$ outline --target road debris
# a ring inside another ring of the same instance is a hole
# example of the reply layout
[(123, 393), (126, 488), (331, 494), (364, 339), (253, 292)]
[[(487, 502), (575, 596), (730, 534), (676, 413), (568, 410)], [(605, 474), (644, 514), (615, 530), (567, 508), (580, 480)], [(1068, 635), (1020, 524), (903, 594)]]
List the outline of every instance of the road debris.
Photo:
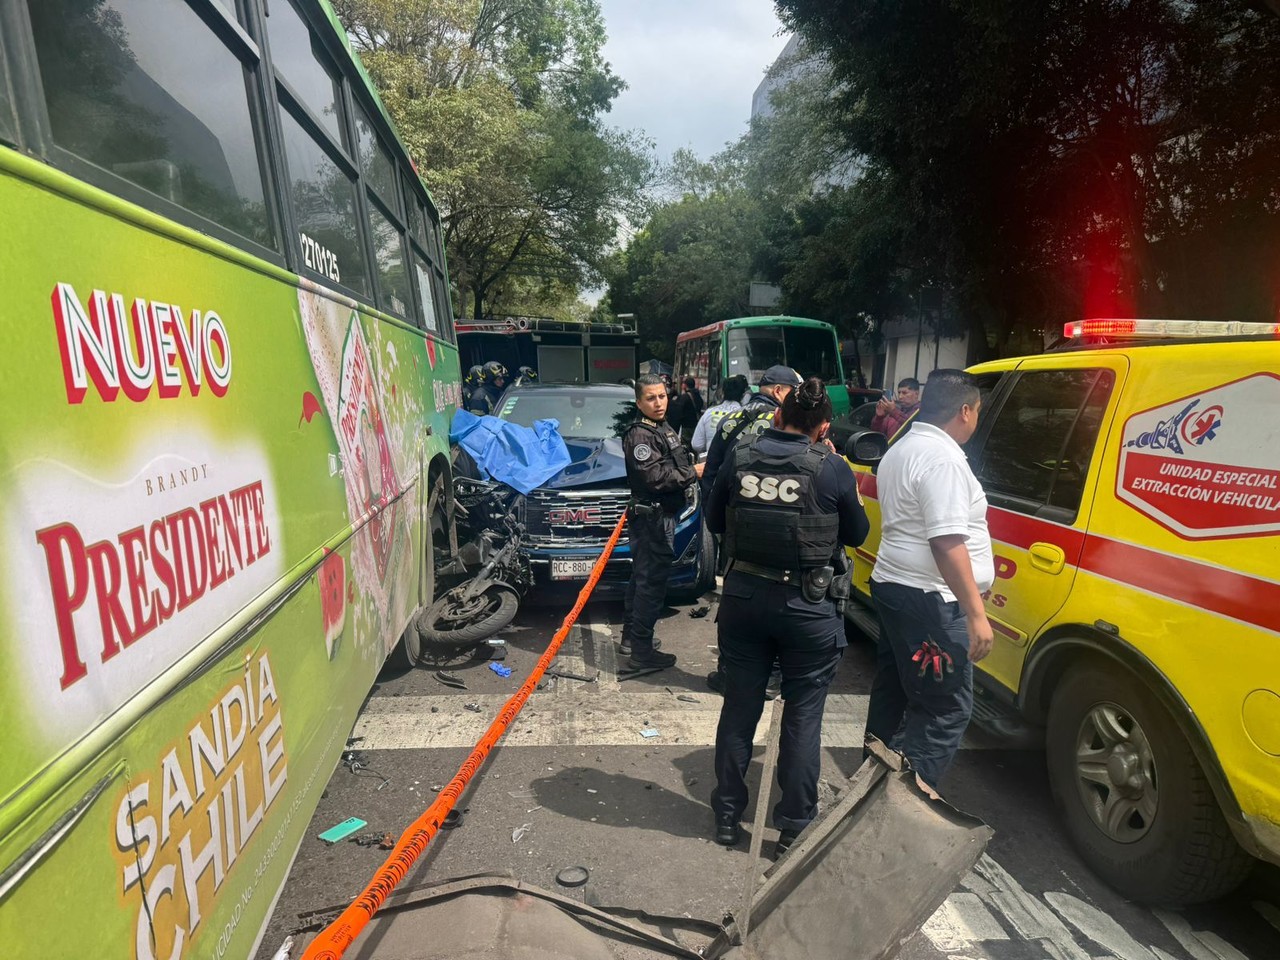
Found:
[(465, 682), (458, 676), (441, 670), (436, 672), (433, 676), (436, 681), (446, 686), (457, 689), (467, 689)]
[(526, 823), (513, 830), (512, 835), (512, 842), (517, 843), (530, 833), (532, 829), (532, 823)]
[(367, 826), (367, 822), (357, 817), (351, 817), (317, 835), (319, 840), (331, 845), (336, 843)]
[(481, 708), (479, 704), (475, 702), (468, 702), (464, 707), (466, 710), (477, 713), (481, 713)]
[(500, 677), (506, 678), (512, 675), (512, 668), (496, 662), (490, 662), (488, 665), (489, 669)]
[(641, 736), (646, 739), (652, 739), (660, 736), (659, 730), (655, 728), (645, 728), (640, 731)]
[(572, 866), (562, 869), (556, 876), (556, 882), (563, 886), (572, 888), (583, 886), (589, 880), (589, 871), (584, 866)]
[(348, 838), (348, 841), (362, 847), (369, 847), (376, 846), (385, 850), (393, 849), (395, 845), (395, 838), (391, 833), (386, 832), (381, 834), (373, 833), (362, 834)]
[(595, 682), (599, 675), (598, 671), (594, 674), (590, 676), (570, 672), (560, 666), (559, 660), (554, 660), (544, 674), (546, 676), (570, 680), (576, 680), (584, 682)]

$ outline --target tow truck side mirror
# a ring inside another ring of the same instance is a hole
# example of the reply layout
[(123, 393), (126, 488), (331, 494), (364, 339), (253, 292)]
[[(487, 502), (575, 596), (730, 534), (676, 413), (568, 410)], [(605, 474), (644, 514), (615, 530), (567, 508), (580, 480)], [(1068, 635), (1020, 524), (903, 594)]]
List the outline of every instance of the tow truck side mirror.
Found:
[(849, 437), (844, 446), (843, 455), (849, 460), (859, 465), (871, 467), (876, 466), (887, 450), (888, 440), (884, 435), (876, 431), (868, 430), (863, 430), (855, 433)]

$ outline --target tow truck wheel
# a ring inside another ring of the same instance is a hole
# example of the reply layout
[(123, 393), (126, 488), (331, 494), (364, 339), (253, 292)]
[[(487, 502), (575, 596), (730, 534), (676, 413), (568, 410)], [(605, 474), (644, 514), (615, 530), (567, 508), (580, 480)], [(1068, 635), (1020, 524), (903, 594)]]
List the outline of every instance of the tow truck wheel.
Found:
[(1139, 902), (1178, 905), (1215, 899), (1233, 890), (1245, 877), (1254, 862), (1235, 842), (1201, 767), (1176, 724), (1139, 680), (1112, 665), (1082, 664), (1072, 669), (1057, 688), (1050, 706), (1046, 743), (1048, 770), (1052, 790), (1072, 842), (1087, 864), (1120, 893)]

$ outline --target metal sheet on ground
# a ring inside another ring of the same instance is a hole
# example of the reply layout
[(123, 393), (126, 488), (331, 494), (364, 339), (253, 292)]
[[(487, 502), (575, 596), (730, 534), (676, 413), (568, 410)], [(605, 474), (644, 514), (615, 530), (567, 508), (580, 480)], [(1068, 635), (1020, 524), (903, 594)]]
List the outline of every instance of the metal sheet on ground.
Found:
[(993, 831), (983, 823), (941, 801), (931, 801), (915, 786), (913, 773), (899, 771), (880, 776), (872, 759), (852, 779), (848, 792), (836, 806), (817, 820), (793, 850), (771, 872), (752, 903), (750, 927), (739, 946), (727, 947), (732, 934), (714, 944), (707, 955), (731, 960), (802, 956), (810, 960), (881, 960), (893, 956), (937, 909), (981, 855)]

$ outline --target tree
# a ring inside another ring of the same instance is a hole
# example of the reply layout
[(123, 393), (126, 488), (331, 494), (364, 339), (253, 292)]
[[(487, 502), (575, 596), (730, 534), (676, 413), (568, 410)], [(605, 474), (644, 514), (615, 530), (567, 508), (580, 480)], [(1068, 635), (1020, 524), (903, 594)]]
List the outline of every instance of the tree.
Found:
[(865, 189), (880, 191), (880, 212), (897, 211), (896, 257), (900, 268), (929, 274), (952, 290), (965, 313), (998, 348), (1020, 324), (1048, 325), (1092, 312), (1213, 315), (1242, 320), (1274, 316), (1278, 299), (1271, 276), (1277, 252), (1280, 110), (1277, 75), (1280, 29), (1275, 18), (1232, 0), (1051, 0), (1033, 5), (1007, 0), (978, 4), (932, 0), (777, 0), (782, 15), (830, 64), (833, 81), (828, 128), (876, 177)]
[(715, 164), (700, 164), (688, 153), (676, 156), (676, 170), (689, 188), (681, 198), (657, 208), (646, 224), (615, 259), (609, 274), (608, 306), (615, 313), (634, 313), (641, 333), (657, 358), (669, 360), (673, 355), (676, 334), (713, 321), (748, 314), (748, 293), (755, 259), (764, 242), (763, 221), (754, 198)]
[(639, 217), (653, 165), (647, 145), (636, 136), (608, 129), (600, 118), (624, 86), (600, 57), (605, 35), (597, 0), (337, 0), (335, 6), (441, 210), (452, 277), (458, 289), (458, 312), (478, 317), (495, 312), (530, 313), (527, 294), (561, 290), (566, 308), (582, 284), (597, 281), (622, 221)]

